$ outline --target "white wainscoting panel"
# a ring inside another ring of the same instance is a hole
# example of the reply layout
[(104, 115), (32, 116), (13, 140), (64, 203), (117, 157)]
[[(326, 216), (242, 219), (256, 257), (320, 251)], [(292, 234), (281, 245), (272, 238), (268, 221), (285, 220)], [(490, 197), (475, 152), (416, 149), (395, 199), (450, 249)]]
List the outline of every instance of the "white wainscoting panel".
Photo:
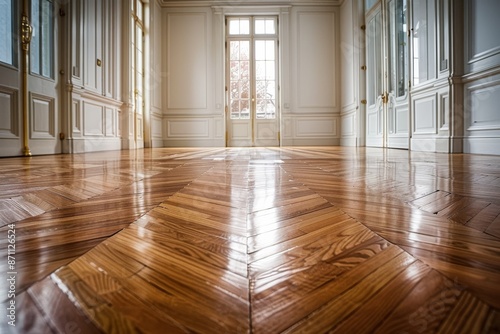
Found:
[(367, 124), (367, 135), (370, 136), (376, 136), (380, 133), (379, 129), (378, 114), (376, 113), (372, 113), (368, 115)]
[(354, 136), (356, 133), (356, 112), (352, 112), (348, 114), (343, 114), (341, 117), (341, 130), (342, 136)]
[(186, 118), (182, 119), (167, 119), (167, 138), (208, 138), (210, 133), (209, 128), (209, 119), (191, 119)]
[(218, 118), (220, 119), (215, 118), (217, 119), (214, 119), (215, 125), (215, 133), (214, 137), (217, 138), (224, 138), (224, 122), (223, 118)]
[(115, 119), (115, 110), (111, 108), (106, 107), (105, 110), (105, 135), (109, 137), (111, 136), (112, 137), (116, 135), (115, 130), (116, 132)]
[(468, 131), (483, 130), (500, 130), (500, 82), (495, 82), (472, 86), (466, 88), (466, 97), (470, 102), (469, 106), (470, 108), (470, 117), (468, 117), (467, 128)]
[(55, 122), (56, 121), (55, 114), (55, 103), (54, 98), (33, 93), (30, 93), (31, 107), (31, 131), (30, 138), (37, 139), (51, 139), (55, 138), (55, 131), (56, 127)]
[(408, 111), (409, 113), (408, 106), (409, 105), (402, 105), (404, 106), (400, 106), (396, 107), (395, 114), (395, 133), (398, 134), (408, 134), (409, 126)]
[(337, 137), (337, 119), (333, 118), (307, 118), (305, 119), (296, 119), (295, 126), (295, 137), (310, 137)]
[(19, 137), (19, 119), (18, 112), (21, 110), (18, 106), (18, 90), (6, 87), (0, 87), (0, 138), (6, 138), (6, 139)]
[(498, 27), (498, 15), (500, 12), (500, 1), (496, 0), (465, 0), (466, 27), (465, 31), (466, 51), (466, 67), (471, 71), (473, 71), (500, 65), (500, 35), (495, 27)]
[(449, 104), (450, 102), (449, 97), (449, 93), (448, 92), (439, 94), (439, 104), (440, 124), (440, 128), (443, 130), (448, 130), (449, 128), (449, 115), (450, 109)]
[(104, 136), (103, 118), (103, 114), (104, 110), (103, 106), (87, 102), (88, 101), (83, 101), (83, 132), (85, 136)]
[(437, 134), (437, 118), (436, 97), (434, 93), (433, 95), (424, 97), (414, 98), (413, 102), (414, 128), (414, 134)]
[(289, 145), (340, 145), (340, 129), (339, 131), (340, 116), (322, 115), (301, 116), (293, 115), (286, 115), (283, 119), (283, 125), (282, 129), (283, 133), (282, 140), (282, 144), (286, 146)]
[(152, 138), (161, 138), (163, 137), (162, 126), (162, 120), (161, 116), (155, 115), (153, 114), (151, 118), (151, 132)]
[(81, 100), (77, 99), (78, 98), (73, 97), (71, 103), (72, 107), (71, 114), (72, 112), (71, 118), (72, 116), (72, 136), (78, 136), (82, 134), (82, 104)]

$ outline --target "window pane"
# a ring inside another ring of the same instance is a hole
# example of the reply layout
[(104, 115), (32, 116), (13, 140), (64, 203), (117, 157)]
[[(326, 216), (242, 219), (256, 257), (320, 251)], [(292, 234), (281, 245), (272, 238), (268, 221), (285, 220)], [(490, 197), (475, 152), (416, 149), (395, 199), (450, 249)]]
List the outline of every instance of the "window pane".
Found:
[(137, 3), (137, 10), (136, 15), (142, 22), (143, 18), (143, 8), (142, 1), (138, 0)]
[(250, 115), (250, 66), (249, 55), (248, 55), (250, 46), (249, 41), (230, 41), (229, 45), (230, 65), (229, 75), (230, 79), (230, 115), (231, 119), (249, 119)]
[(365, 0), (365, 11), (367, 12), (376, 4), (378, 0)]
[(256, 119), (275, 119), (275, 114), (276, 84), (275, 81), (276, 77), (275, 46), (275, 40), (256, 40), (255, 45), (256, 61), (255, 59), (256, 73)]
[(41, 41), (42, 49), (42, 75), (46, 77), (52, 77), (52, 47), (53, 49), (52, 40), (52, 3), (48, 1), (43, 1), (42, 4), (41, 29), (42, 31)]
[(239, 27), (239, 20), (231, 19), (229, 22), (229, 34), (232, 35), (238, 35), (240, 30)]
[(240, 19), (240, 34), (249, 34), (250, 32), (250, 26), (249, 19)]
[(276, 33), (275, 24), (275, 19), (263, 18), (258, 18), (256, 19), (255, 20), (255, 34), (263, 34), (272, 35)]
[(407, 85), (406, 86), (408, 72), (407, 55), (408, 46), (407, 45), (408, 41), (407, 32), (406, 9), (406, 0), (397, 0), (396, 9), (396, 16), (397, 45), (397, 55), (396, 53), (397, 61), (397, 95), (398, 97), (406, 95)]
[(30, 47), (30, 59), (31, 73), (38, 74), (43, 76), (53, 78), (53, 51), (54, 47), (53, 40), (53, 5), (52, 1), (46, 0), (32, 0), (31, 5), (31, 24), (33, 28), (33, 32)]
[(428, 43), (427, 38), (428, 31), (427, 30), (427, 0), (415, 0), (413, 4), (413, 17), (414, 21), (413, 34), (413, 61), (414, 67), (413, 72), (414, 76), (413, 79), (414, 85), (427, 81), (428, 77), (427, 67), (428, 69), (428, 52), (427, 47)]
[(13, 47), (14, 45), (13, 41), (14, 21), (15, 14), (13, 0), (0, 0), (0, 45), (2, 46), (0, 49), (0, 61), (12, 65), (16, 65), (15, 60), (13, 55), (14, 53)]
[(40, 74), (40, 58), (41, 60), (40, 51), (40, 37), (41, 33), (40, 28), (40, 0), (32, 0), (31, 13), (32, 37), (30, 45), (30, 60), (31, 72), (36, 74)]
[(261, 19), (256, 19), (255, 22), (255, 34), (265, 34), (265, 21)]
[(229, 19), (229, 35), (249, 35), (250, 33), (250, 23), (249, 19), (244, 18), (242, 19), (236, 18), (233, 18)]
[(274, 21), (273, 19), (269, 19), (267, 20), (266, 21), (266, 34), (275, 34), (275, 26)]

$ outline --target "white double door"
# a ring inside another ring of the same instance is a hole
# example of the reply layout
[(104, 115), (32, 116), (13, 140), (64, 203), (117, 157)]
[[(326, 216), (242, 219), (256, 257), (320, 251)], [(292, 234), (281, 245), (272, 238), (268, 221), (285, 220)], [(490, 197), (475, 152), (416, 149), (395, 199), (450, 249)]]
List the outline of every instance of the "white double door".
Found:
[(278, 30), (276, 17), (270, 17), (248, 16), (249, 17), (231, 17), (227, 18), (226, 43), (226, 116), (227, 146), (279, 146), (278, 67)]
[(372, 8), (366, 8), (366, 74), (366, 146), (409, 149), (410, 127), (408, 88), (409, 84), (408, 28), (408, 7), (407, 0), (381, 0), (364, 2)]
[[(59, 87), (59, 79), (57, 45), (58, 38), (59, 5), (57, 0), (32, 0), (28, 1), (8, 0), (0, 0), (0, 44), (2, 45), (0, 53), (0, 156), (18, 156), (25, 155), (27, 149), (32, 155), (61, 153), (61, 141), (59, 135), (61, 131)], [(29, 63), (26, 81), (23, 72), (25, 68), (25, 54), (23, 50), (23, 37), (20, 29), (24, 12), (31, 28), (31, 38), (28, 51)], [(23, 111), (26, 103), (26, 115)]]

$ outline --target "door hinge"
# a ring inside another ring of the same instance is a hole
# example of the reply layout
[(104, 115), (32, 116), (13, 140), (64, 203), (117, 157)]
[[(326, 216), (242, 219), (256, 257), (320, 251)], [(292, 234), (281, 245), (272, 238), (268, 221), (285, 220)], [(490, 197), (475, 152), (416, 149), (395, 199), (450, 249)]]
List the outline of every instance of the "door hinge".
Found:
[(408, 88), (411, 88), (411, 80), (409, 80), (408, 83)]
[(66, 14), (63, 8), (61, 6), (59, 9), (59, 15), (62, 17), (64, 17)]
[(280, 131), (278, 131), (277, 136), (278, 142), (280, 142), (281, 136), (280, 135)]

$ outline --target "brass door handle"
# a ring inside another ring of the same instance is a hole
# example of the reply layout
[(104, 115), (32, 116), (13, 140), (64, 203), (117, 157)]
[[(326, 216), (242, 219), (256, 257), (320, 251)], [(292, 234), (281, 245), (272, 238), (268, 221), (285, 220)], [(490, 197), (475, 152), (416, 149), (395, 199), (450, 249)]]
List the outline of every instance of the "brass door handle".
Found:
[(388, 101), (388, 94), (389, 93), (385, 92), (380, 96), (381, 98), (383, 103), (386, 104)]

